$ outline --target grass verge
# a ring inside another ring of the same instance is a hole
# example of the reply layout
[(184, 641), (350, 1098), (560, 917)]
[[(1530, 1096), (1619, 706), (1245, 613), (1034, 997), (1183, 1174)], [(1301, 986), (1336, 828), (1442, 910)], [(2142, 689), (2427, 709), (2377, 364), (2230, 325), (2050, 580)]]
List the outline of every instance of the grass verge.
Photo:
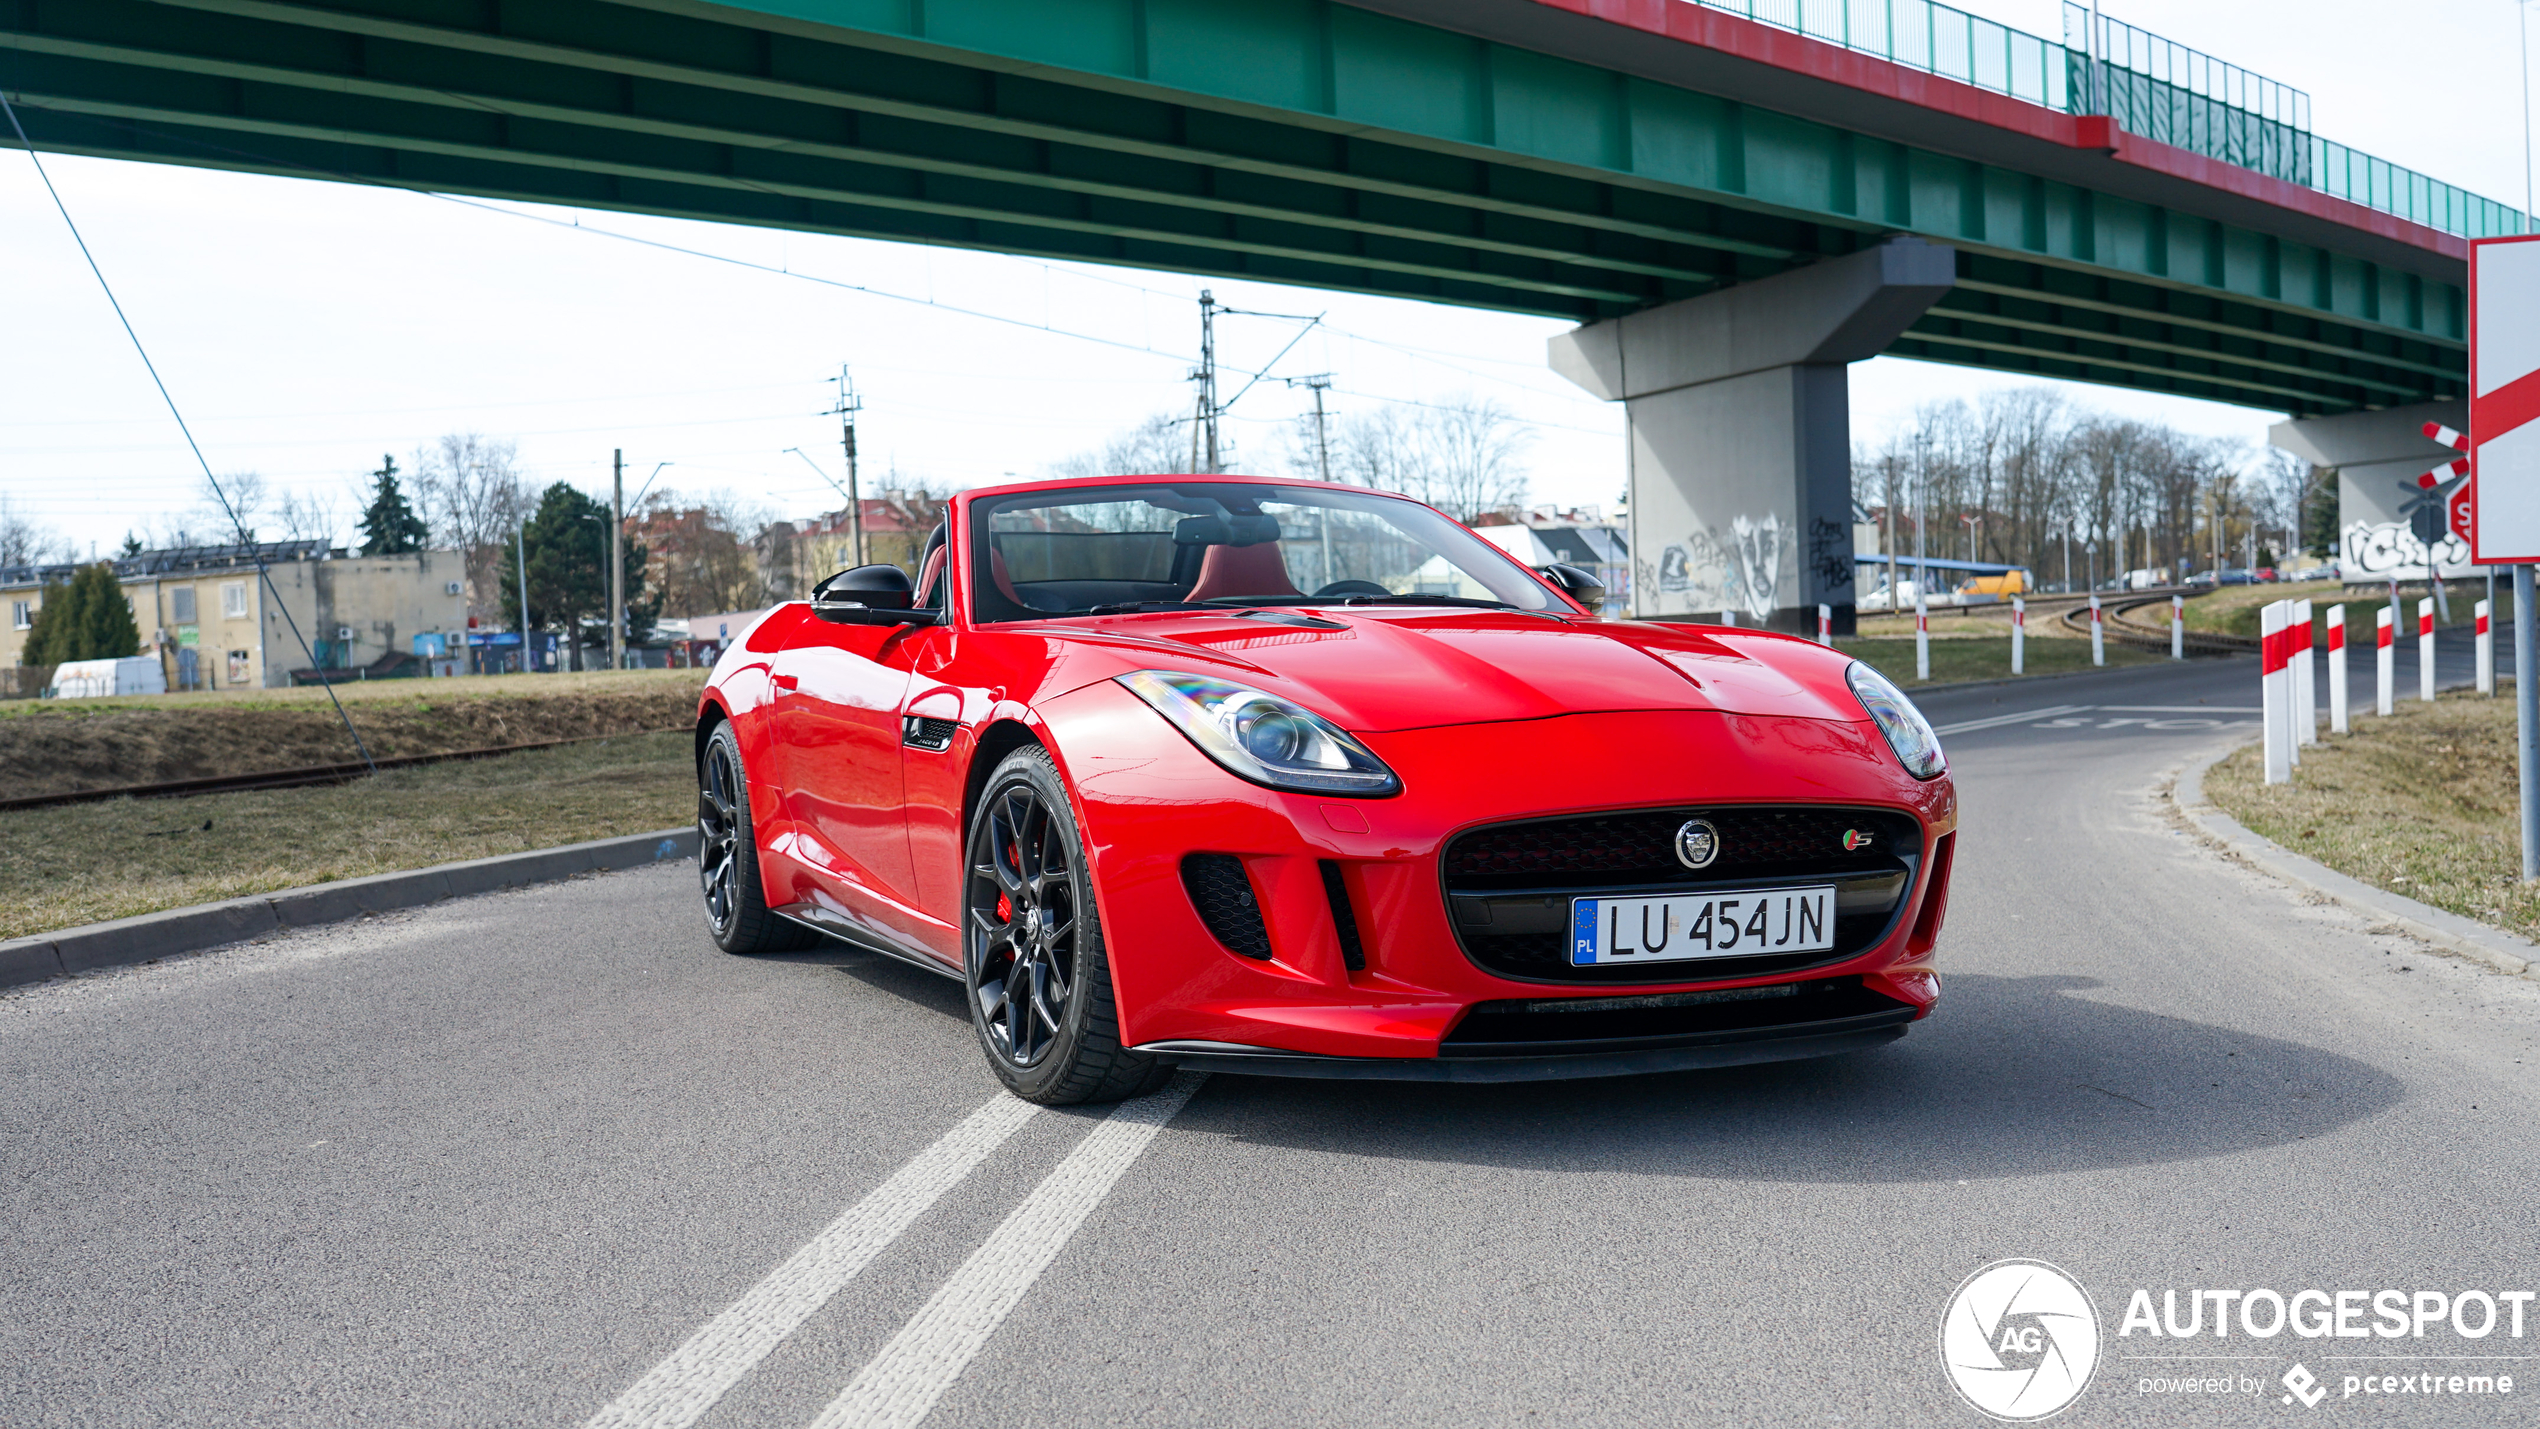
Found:
[(679, 826), (693, 820), (696, 799), (689, 733), (637, 735), (480, 760), (394, 770), (346, 785), (158, 800), (123, 800), (1, 813), (0, 939), (234, 897)]
[[(17, 797), (353, 762), (359, 757), (321, 690), (302, 689), (121, 699), (12, 702), (0, 717), (0, 787)], [(371, 682), (345, 688), (347, 710), (372, 755), (381, 758), (680, 728), (690, 725), (706, 672), (681, 670)]]
[(2402, 702), (2390, 720), (2365, 716), (2352, 734), (2306, 748), (2292, 784), (2266, 786), (2258, 747), (2239, 750), (2207, 772), (2203, 785), (2210, 801), (2253, 831), (2358, 880), (2529, 938), (2540, 938), (2540, 893), (2521, 885), (2512, 699), (2451, 692), (2431, 704)]
[[(2316, 582), (2225, 587), (2187, 600), (2183, 614), (2188, 629), (2258, 638), (2262, 608), (2275, 600), (2312, 599), (2315, 643), (2324, 647), (2330, 606), (2346, 604), (2350, 644), (2371, 644), (2377, 610), (2388, 603), (2387, 588), (2349, 590), (2336, 580)], [(2452, 620), (2442, 621), (2438, 607), (2438, 625), (2447, 628), (2472, 626), (2476, 601), (2486, 598), (2484, 579), (2446, 582)], [(2401, 608), (2395, 623), (2402, 639), (2414, 637), (2416, 601), (2427, 593), (2426, 587), (2403, 587)], [(2498, 621), (2501, 626), (2510, 612), (2510, 595), (2500, 587)], [(2156, 623), (2167, 619), (2155, 611)]]
[[(2009, 636), (2003, 637), (1935, 639), (1930, 642), (1931, 684), (2011, 678)], [(1901, 639), (1865, 639), (1837, 640), (1837, 648), (1867, 663), (1901, 687), (1909, 689), (1917, 685), (1915, 643), (1910, 637)], [(2078, 673), (2093, 668), (2088, 641), (2075, 639), (2028, 640), (2023, 655), (2023, 677)], [(2110, 645), (2105, 649), (2108, 667), (2157, 663), (2167, 657)]]

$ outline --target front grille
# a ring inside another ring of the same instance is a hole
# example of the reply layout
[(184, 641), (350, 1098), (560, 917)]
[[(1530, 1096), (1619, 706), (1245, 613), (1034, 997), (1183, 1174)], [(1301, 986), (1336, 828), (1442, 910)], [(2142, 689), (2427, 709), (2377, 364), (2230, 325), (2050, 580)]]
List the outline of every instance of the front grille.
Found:
[(1268, 959), (1271, 949), (1259, 902), (1240, 859), (1227, 854), (1195, 853), (1185, 857), (1180, 868), (1185, 888), (1204, 925), (1228, 950), (1253, 959)]
[[(1466, 954), (1488, 971), (1520, 979), (1582, 983), (1726, 980), (1828, 964), (1856, 955), (1885, 935), (1903, 904), (1921, 855), (1919, 823), (1894, 811), (1815, 806), (1781, 807), (1730, 806), (1621, 811), (1500, 825), (1468, 831), (1447, 844), (1441, 872), (1451, 923)], [(1660, 892), (1709, 892), (1801, 884), (1832, 883), (1837, 890), (1833, 950), (1628, 966), (1575, 966), (1568, 961), (1571, 899), (1580, 896), (1637, 896)], [(1690, 869), (1675, 856), (1676, 832), (1697, 817), (1718, 830), (1718, 856), (1705, 868)]]
[(1509, 1000), (1477, 1003), (1440, 1044), (1440, 1057), (1486, 1057), (1638, 1049), (1891, 1024), (1912, 1018), (1912, 1006), (1867, 989), (1858, 976), (1817, 981), (1655, 996)]
[[(1892, 866), (1897, 854), (1915, 852), (1916, 826), (1911, 818), (1888, 811), (1832, 808), (1739, 808), (1632, 811), (1533, 821), (1468, 831), (1449, 843), (1442, 863), (1450, 891), (1473, 892), (1502, 888), (1600, 887), (1757, 877), (1814, 876)], [(1719, 832), (1719, 855), (1700, 871), (1688, 869), (1675, 855), (1676, 831), (1695, 817), (1710, 822)], [(1842, 841), (1847, 832), (1871, 835), (1869, 842), (1847, 852)]]

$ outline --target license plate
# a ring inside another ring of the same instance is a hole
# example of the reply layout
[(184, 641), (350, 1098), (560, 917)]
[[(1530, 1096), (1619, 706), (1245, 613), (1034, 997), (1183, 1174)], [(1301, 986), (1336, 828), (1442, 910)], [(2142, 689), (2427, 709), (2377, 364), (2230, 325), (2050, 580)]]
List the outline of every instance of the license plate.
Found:
[(1573, 899), (1570, 961), (1579, 966), (1646, 963), (1829, 950), (1834, 946), (1832, 915), (1834, 888), (1823, 886), (1631, 898)]

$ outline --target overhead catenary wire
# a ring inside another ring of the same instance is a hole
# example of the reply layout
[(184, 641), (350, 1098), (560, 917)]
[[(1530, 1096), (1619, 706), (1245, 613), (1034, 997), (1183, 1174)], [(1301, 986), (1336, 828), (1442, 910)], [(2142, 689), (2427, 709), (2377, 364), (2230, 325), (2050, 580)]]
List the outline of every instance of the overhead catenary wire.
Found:
[(365, 766), (375, 772), (377, 765), (273, 580), (267, 563), (196, 441), (180, 409), (153, 362), (45, 168), (5, 92), (0, 92), (0, 113), (4, 113), (52, 201), (183, 436), (213, 494), (230, 519), (239, 542), (254, 558), (258, 576), (310, 663)]
[[(914, 305), (1181, 363), (1193, 361), (1188, 354), (960, 305), (833, 278), (735, 256), (536, 213), (461, 195), (391, 183), (363, 175), (328, 169), (144, 125), (119, 125), (192, 148), (252, 160), (284, 173), (293, 172), (450, 203), (483, 212), (877, 298)], [(1480, 372), (1432, 354), (1436, 351), (1339, 328), (1315, 316), (1228, 309), (1248, 315), (1298, 321), (1339, 336), (1395, 352), (1481, 380), (1515, 386), (1538, 398), (1594, 403), (1586, 394), (1566, 393), (1492, 373)], [(1005, 255), (1009, 260), (1181, 303), (1189, 297), (1106, 274), (1055, 265), (1020, 255)], [(1441, 411), (1456, 410), (1446, 404), (1334, 386), (1332, 392), (1369, 401)], [(1530, 419), (1529, 425), (1607, 437), (1618, 435), (1614, 430)], [(1247, 388), (1267, 375), (1269, 365), (1258, 371), (1219, 364), (1220, 372), (1250, 379)], [(647, 424), (654, 426), (714, 425), (764, 419), (708, 419), (696, 422)], [(47, 111), (72, 122), (103, 124), (97, 117), (67, 111)], [(548, 430), (528, 435), (563, 435), (563, 430)]]

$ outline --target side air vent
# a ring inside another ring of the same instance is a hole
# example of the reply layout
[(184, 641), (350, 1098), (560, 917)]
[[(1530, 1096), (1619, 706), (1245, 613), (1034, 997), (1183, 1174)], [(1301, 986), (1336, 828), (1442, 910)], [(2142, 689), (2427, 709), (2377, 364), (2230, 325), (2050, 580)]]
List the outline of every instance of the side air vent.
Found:
[(904, 719), (903, 734), (904, 745), (937, 752), (948, 750), (959, 727), (957, 721), (931, 718), (909, 717)]
[(1224, 946), (1241, 956), (1266, 960), (1272, 953), (1258, 899), (1240, 860), (1227, 854), (1199, 853), (1186, 856), (1181, 865), (1183, 883), (1201, 920)]
[(1349, 894), (1339, 864), (1331, 860), (1320, 860), (1320, 870), (1346, 967), (1352, 971), (1364, 971), (1366, 960), (1361, 935)]

